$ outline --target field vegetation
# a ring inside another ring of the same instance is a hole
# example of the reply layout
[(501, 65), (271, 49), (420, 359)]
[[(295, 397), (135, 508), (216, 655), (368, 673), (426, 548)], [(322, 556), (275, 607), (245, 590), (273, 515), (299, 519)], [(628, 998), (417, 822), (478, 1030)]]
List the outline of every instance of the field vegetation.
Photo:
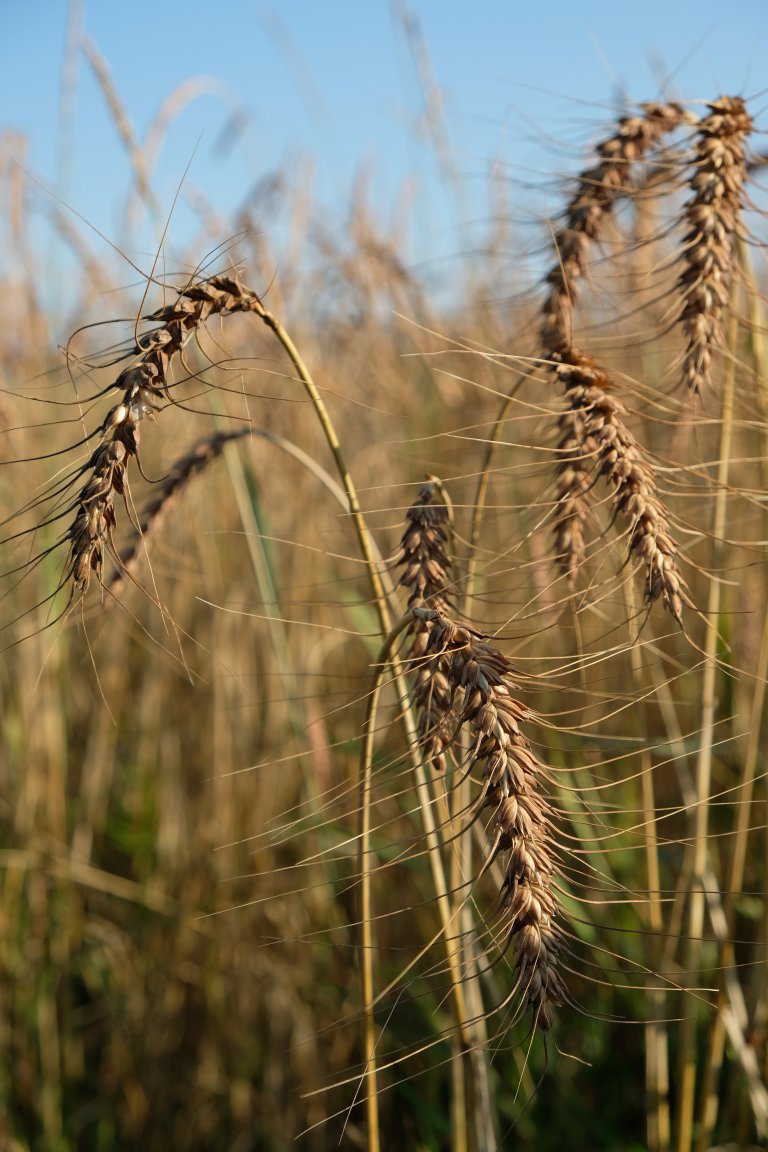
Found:
[[(2, 569), (0, 900), (0, 1142), (4, 1148), (46, 1150), (451, 1149), (750, 1149), (768, 1138), (768, 943), (765, 683), (768, 675), (768, 364), (766, 360), (764, 170), (749, 101), (719, 95), (710, 102), (633, 105), (577, 150), (561, 187), (561, 215), (519, 229), (499, 209), (483, 245), (452, 268), (450, 291), (409, 270), (406, 221), (390, 228), (374, 213), (362, 178), (341, 229), (331, 233), (290, 171), (253, 192), (234, 221), (201, 211), (201, 235), (187, 256), (139, 267), (56, 208), (58, 234), (77, 256), (65, 347), (44, 304), (21, 169), (4, 164), (6, 322), (0, 334)], [(270, 236), (289, 238), (290, 259), (276, 260)], [(138, 196), (150, 195), (134, 153)]]

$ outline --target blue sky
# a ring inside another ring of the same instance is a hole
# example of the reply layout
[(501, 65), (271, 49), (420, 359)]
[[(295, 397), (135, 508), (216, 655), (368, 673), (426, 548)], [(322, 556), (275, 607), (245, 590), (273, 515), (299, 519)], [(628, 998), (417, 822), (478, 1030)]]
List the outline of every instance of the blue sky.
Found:
[[(768, 5), (765, 0), (665, 0), (647, 0), (641, 5), (553, 0), (525, 4), (512, 0), (411, 0), (410, 12), (418, 21), (442, 107), (456, 181), (450, 193), (434, 147), (423, 132), (423, 99), (399, 4), (391, 0), (222, 0), (218, 3), (102, 0), (2, 0), (4, 16), (0, 52), (0, 132), (20, 132), (26, 140), (25, 166), (44, 186), (111, 240), (125, 244), (130, 165), (104, 98), (82, 53), (65, 53), (68, 27), (80, 29), (104, 59), (137, 139), (142, 140), (166, 97), (187, 81), (196, 93), (166, 130), (150, 177), (161, 215), (167, 214), (181, 180), (228, 218), (258, 180), (279, 168), (298, 173), (302, 157), (314, 164), (313, 196), (332, 221), (341, 222), (354, 175), (363, 161), (370, 163), (371, 197), (385, 216), (406, 179), (412, 179), (416, 204), (412, 260), (426, 263), (471, 243), (472, 223), (488, 217), (487, 175), (494, 162), (512, 188), (531, 183), (546, 190), (546, 210), (559, 207), (551, 177), (577, 168), (579, 152), (609, 120), (620, 92), (635, 100), (652, 99), (663, 93), (701, 100), (728, 91), (756, 97), (751, 107), (765, 125), (768, 100)], [(195, 227), (192, 211), (181, 204), (171, 219), (168, 244), (181, 247)], [(40, 219), (55, 199), (38, 188), (32, 194)], [(150, 239), (130, 236), (137, 257)], [(63, 81), (64, 58), (69, 58), (69, 81)], [(92, 234), (89, 243), (98, 251), (101, 241)]]

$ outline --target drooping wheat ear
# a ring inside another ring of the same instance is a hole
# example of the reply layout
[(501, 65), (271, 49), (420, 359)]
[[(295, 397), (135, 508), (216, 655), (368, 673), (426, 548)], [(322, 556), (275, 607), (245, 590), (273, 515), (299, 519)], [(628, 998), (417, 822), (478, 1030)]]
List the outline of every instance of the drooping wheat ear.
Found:
[(624, 422), (624, 407), (610, 394), (611, 380), (591, 359), (574, 349), (551, 357), (554, 374), (564, 388), (567, 408), (560, 422), (562, 458), (559, 467), (555, 516), (555, 534), (558, 561), (572, 583), (584, 554), (583, 529), (587, 514), (587, 493), (597, 477), (603, 476), (611, 486), (614, 509), (628, 524), (628, 554), (646, 566), (645, 598), (649, 604), (661, 597), (674, 618), (681, 623), (683, 604), (691, 605), (676, 559), (677, 546), (671, 534), (667, 513), (655, 487), (652, 464), (645, 460), (641, 447)]
[(448, 617), (416, 608), (413, 612), (431, 625), (426, 655), (445, 659), (452, 692), (458, 697), (455, 736), (463, 729), (471, 738), (466, 771), (481, 770), (481, 788), (471, 815), (490, 813), (491, 837), (486, 859), (486, 869), (499, 855), (504, 857), (504, 878), (499, 896), (504, 937), (503, 952), (514, 947), (515, 981), (507, 1003), (519, 995), (522, 1011), (530, 1006), (535, 1024), (546, 1032), (552, 1025), (554, 1007), (569, 999), (558, 970), (560, 929), (556, 923), (558, 903), (552, 887), (555, 864), (548, 801), (541, 788), (549, 773), (536, 757), (519, 726), (533, 718), (531, 712), (513, 697), (512, 667), (506, 657), (475, 630), (451, 621)]
[[(430, 479), (420, 487), (415, 501), (406, 514), (407, 526), (402, 538), (396, 562), (405, 568), (399, 583), (410, 590), (408, 606), (430, 609), (442, 614), (450, 610), (451, 604), (447, 591), (447, 580), (451, 562), (446, 550), (449, 510), (441, 496), (438, 482)], [(451, 737), (448, 721), (451, 709), (452, 693), (445, 666), (446, 660), (442, 655), (426, 657), (431, 623), (421, 616), (415, 616), (409, 630), (411, 638), (409, 662), (415, 673), (414, 699), (419, 713), (418, 726), (419, 742), (426, 760), (439, 772), (446, 768), (446, 749)]]
[(198, 329), (214, 314), (224, 315), (240, 311), (254, 311), (259, 305), (258, 297), (233, 277), (215, 276), (180, 289), (176, 301), (143, 318), (159, 325), (140, 336), (134, 349), (134, 363), (121, 372), (113, 386), (123, 394), (120, 402), (111, 409), (100, 429), (101, 441), (82, 472), (91, 472), (75, 503), (76, 515), (66, 537), (70, 546), (67, 576), (82, 593), (87, 590), (92, 574), (101, 582), (105, 550), (114, 553), (113, 533), (116, 522), (115, 495), (126, 498), (127, 470), (130, 459), (138, 456), (141, 421), (170, 402), (168, 372), (171, 362)]
[(575, 586), (577, 576), (586, 556), (585, 528), (589, 513), (589, 493), (592, 487), (595, 462), (588, 446), (585, 411), (571, 403), (561, 414), (558, 421), (560, 435), (557, 447), (558, 457), (556, 477), (554, 522), (555, 558), (571, 589)]
[(176, 461), (165, 478), (158, 483), (155, 497), (141, 509), (139, 529), (133, 541), (119, 552), (119, 566), (115, 569), (107, 586), (109, 592), (114, 593), (123, 580), (135, 569), (142, 547), (146, 546), (148, 538), (156, 533), (170, 507), (193, 478), (212, 464), (221, 454), (227, 444), (252, 434), (249, 426), (232, 432), (221, 432), (202, 439), (196, 443), (188, 453)]
[(644, 157), (665, 135), (693, 118), (677, 104), (648, 103), (641, 106), (640, 114), (620, 118), (616, 132), (597, 146), (598, 163), (579, 174), (576, 191), (566, 207), (564, 224), (555, 234), (556, 261), (547, 276), (550, 289), (543, 307), (541, 338), (544, 349), (549, 352), (564, 352), (572, 343), (573, 309), (578, 293), (580, 280), (587, 272), (589, 244), (598, 237), (606, 216), (610, 214), (617, 200), (630, 192), (631, 166)]
[(683, 380), (690, 392), (696, 396), (710, 383), (712, 352), (723, 346), (723, 314), (727, 306), (734, 258), (734, 244), (739, 228), (743, 190), (747, 172), (744, 143), (754, 124), (741, 97), (723, 97), (708, 105), (711, 112), (699, 122), (695, 150), (695, 168), (690, 184), (693, 194), (685, 206), (684, 217), (687, 227), (680, 259), (683, 267), (678, 283), (683, 295), (682, 324), (687, 341), (683, 362)]

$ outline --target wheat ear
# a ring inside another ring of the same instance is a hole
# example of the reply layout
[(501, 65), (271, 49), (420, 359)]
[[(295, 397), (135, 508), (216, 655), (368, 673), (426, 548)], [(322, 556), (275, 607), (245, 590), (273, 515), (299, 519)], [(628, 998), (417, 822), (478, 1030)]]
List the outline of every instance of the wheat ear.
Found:
[(687, 227), (680, 259), (683, 267), (678, 283), (684, 302), (680, 318), (687, 342), (683, 360), (683, 380), (691, 394), (698, 395), (708, 386), (711, 374), (712, 351), (723, 346), (723, 315), (727, 306), (734, 259), (734, 244), (738, 232), (747, 167), (744, 143), (754, 124), (741, 97), (723, 97), (708, 105), (710, 113), (699, 122), (695, 150), (695, 168), (690, 184), (692, 195), (685, 205), (684, 218)]
[(579, 174), (576, 190), (566, 208), (564, 225), (553, 235), (557, 259), (547, 276), (549, 291), (543, 307), (541, 342), (547, 352), (563, 352), (572, 345), (573, 309), (578, 292), (579, 282), (587, 272), (589, 244), (596, 239), (617, 200), (630, 191), (630, 168), (666, 135), (683, 123), (691, 121), (691, 116), (676, 104), (647, 103), (641, 106), (640, 114), (620, 118), (616, 132), (597, 145), (598, 162)]
[(252, 434), (250, 426), (230, 432), (220, 432), (201, 439), (183, 456), (174, 463), (167, 475), (159, 482), (155, 497), (141, 509), (139, 529), (134, 540), (119, 553), (119, 565), (112, 575), (107, 587), (109, 592), (114, 593), (123, 580), (134, 571), (142, 547), (146, 546), (148, 538), (157, 532), (170, 506), (175, 502), (192, 479), (211, 465), (221, 454), (227, 444)]
[(454, 740), (462, 730), (468, 733), (471, 741), (467, 757), (467, 772), (481, 768), (481, 790), (473, 806), (473, 817), (491, 812), (492, 830), (485, 868), (502, 854), (504, 858), (504, 877), (500, 895), (503, 929), (505, 934), (504, 951), (513, 946), (515, 958), (515, 983), (508, 999), (520, 995), (523, 1008), (530, 1007), (535, 1024), (545, 1032), (552, 1028), (553, 1008), (569, 998), (557, 968), (560, 952), (557, 899), (552, 889), (554, 866), (548, 801), (540, 789), (548, 773), (536, 757), (520, 726), (533, 718), (532, 713), (512, 696), (515, 689), (511, 665), (507, 658), (476, 631), (432, 610), (413, 608), (413, 614), (430, 625), (427, 656), (445, 658), (453, 694), (459, 696)]
[(589, 494), (593, 481), (594, 459), (591, 454), (586, 426), (586, 413), (573, 397), (559, 417), (558, 426), (560, 435), (557, 447), (558, 459), (556, 475), (554, 521), (555, 559), (567, 580), (569, 587), (573, 588), (586, 555), (585, 528), (589, 513)]
[(625, 423), (623, 406), (610, 394), (611, 380), (590, 358), (572, 348), (566, 353), (551, 357), (554, 374), (564, 388), (567, 408), (560, 421), (562, 458), (558, 480), (555, 514), (555, 535), (559, 562), (572, 583), (584, 552), (583, 527), (586, 514), (586, 495), (593, 482), (592, 476), (604, 476), (611, 488), (615, 511), (628, 523), (628, 554), (642, 563), (646, 571), (645, 598), (649, 604), (660, 598), (677, 621), (682, 623), (683, 604), (690, 604), (676, 559), (677, 546), (672, 536), (665, 508), (656, 490), (651, 465), (645, 461), (641, 447)]
[(259, 305), (258, 297), (233, 277), (215, 276), (180, 289), (176, 301), (144, 318), (159, 325), (140, 336), (134, 349), (135, 362), (121, 372), (113, 386), (123, 394), (120, 402), (111, 409), (100, 429), (101, 441), (83, 470), (91, 473), (76, 501), (76, 514), (66, 538), (70, 547), (67, 576), (78, 590), (86, 591), (93, 573), (101, 582), (105, 550), (115, 555), (113, 535), (116, 522), (115, 495), (126, 498), (127, 470), (131, 457), (138, 457), (141, 423), (145, 417), (159, 411), (166, 402), (170, 402), (168, 372), (171, 362), (193, 335), (212, 315), (255, 310)]
[[(410, 590), (408, 606), (433, 609), (441, 613), (447, 613), (451, 606), (446, 588), (447, 576), (451, 563), (446, 550), (449, 509), (439, 495), (439, 484), (431, 480), (422, 485), (413, 504), (406, 514), (407, 524), (396, 561), (405, 568), (399, 583)], [(447, 721), (451, 710), (452, 692), (443, 657), (426, 657), (431, 624), (421, 616), (415, 616), (409, 628), (411, 638), (409, 662), (415, 674), (414, 700), (419, 713), (418, 728), (419, 742), (426, 760), (439, 772), (446, 768), (446, 749), (451, 739)]]

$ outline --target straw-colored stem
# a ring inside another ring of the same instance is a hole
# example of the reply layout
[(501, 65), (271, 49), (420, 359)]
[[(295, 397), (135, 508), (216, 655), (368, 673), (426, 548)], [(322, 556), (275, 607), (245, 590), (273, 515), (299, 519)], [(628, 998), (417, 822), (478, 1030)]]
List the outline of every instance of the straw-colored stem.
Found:
[[(706, 614), (708, 625), (704, 648), (705, 660), (702, 687), (701, 735), (696, 770), (696, 804), (693, 816), (693, 889), (689, 906), (688, 943), (686, 954), (686, 971), (692, 975), (699, 971), (706, 906), (704, 876), (707, 863), (707, 842), (713, 743), (717, 701), (716, 697), (718, 625), (722, 596), (722, 585), (717, 573), (722, 571), (726, 559), (724, 541), (733, 429), (733, 416), (738, 320), (733, 299), (728, 339), (728, 362), (725, 376), (716, 491), (712, 531), (713, 539), (711, 564), (713, 577), (710, 583)], [(696, 1021), (691, 1008), (681, 1026), (678, 1152), (688, 1152), (693, 1145), (693, 1120), (695, 1109), (696, 1067)]]
[(761, 735), (768, 668), (768, 614), (764, 619), (751, 713), (748, 739), (738, 793), (738, 814), (729, 876), (723, 899), (723, 909), (727, 930), (727, 937), (722, 946), (719, 968), (721, 972), (717, 1011), (711, 1026), (703, 1079), (701, 1113), (697, 1152), (705, 1152), (710, 1146), (718, 1114), (719, 1102), (717, 1084), (724, 1057), (726, 1037), (725, 1014), (729, 1006), (728, 978), (735, 973), (735, 954), (733, 944), (734, 899), (742, 890), (752, 807), (752, 803)]
[(367, 567), (373, 595), (380, 621), (382, 634), (387, 635), (391, 626), (391, 617), (380, 574), (374, 558), (370, 538), (354, 484), (348, 470), (336, 431), (320, 394), (299, 352), (288, 333), (274, 316), (259, 301), (252, 306), (254, 311), (274, 333), (291, 361), (310, 398), (334, 458), (339, 476), (348, 498), (350, 514), (354, 525), (361, 551)]
[[(444, 933), (447, 958), (450, 970), (457, 1018), (464, 1043), (467, 1042), (468, 1016), (464, 999), (459, 956), (449, 930), (452, 914), (426, 776), (418, 754), (418, 739), (400, 661), (394, 654), (391, 663), (409, 745), (413, 755), (417, 794), (419, 799), (430, 861)], [(290, 336), (270, 312), (259, 303), (255, 311), (273, 331), (289, 357), (310, 397), (335, 460), (340, 478), (349, 501), (349, 507), (362, 553), (366, 563), (383, 634), (389, 634), (391, 618), (379, 571), (373, 553), (370, 538), (351, 477), (348, 471), (334, 426), (310, 374)], [(366, 1072), (368, 1091), (375, 1090), (375, 1061), (373, 1021), (373, 983), (370, 971), (364, 978), (363, 1007), (365, 1024)], [(366, 866), (362, 873), (363, 903), (370, 905), (370, 873)], [(366, 759), (361, 771), (361, 786), (365, 789), (365, 779), (369, 778), (372, 747), (365, 744)], [(363, 938), (363, 960), (372, 955), (372, 942)], [(386, 649), (399, 633), (399, 624), (385, 643)], [(369, 844), (361, 849), (363, 861), (368, 861)], [(369, 789), (365, 794), (364, 810), (370, 807)], [(375, 1120), (369, 1104), (369, 1125)], [(363, 917), (364, 924), (370, 932), (370, 921)]]
[[(768, 672), (768, 614), (763, 621), (761, 641), (754, 679), (754, 687), (747, 739), (738, 794), (738, 810), (728, 882), (724, 892), (723, 909), (728, 931), (720, 962), (721, 973), (717, 1013), (711, 1026), (703, 1079), (700, 1129), (696, 1152), (705, 1152), (711, 1143), (719, 1108), (718, 1080), (725, 1053), (726, 1031), (724, 1013), (728, 1003), (727, 978), (734, 968), (735, 958), (733, 944), (734, 912), (735, 898), (742, 890), (752, 811), (752, 804), (762, 728)], [(753, 345), (752, 350), (757, 380), (756, 392), (759, 405), (764, 415), (766, 376), (761, 304), (746, 243), (740, 237), (736, 243), (737, 257), (745, 282)], [(764, 472), (768, 462), (763, 458)]]
[[(376, 1095), (375, 1021), (374, 1014), (376, 1000), (373, 977), (373, 956), (370, 829), (371, 781), (377, 708), (384, 670), (391, 667), (401, 700), (403, 717), (416, 779), (416, 788), (425, 827), (425, 834), (450, 972), (456, 1013), (462, 1045), (469, 1046), (469, 1019), (464, 1001), (459, 954), (450, 929), (454, 914), (451, 909), (428, 784), (419, 753), (418, 736), (409, 705), (401, 665), (394, 651), (395, 643), (414, 620), (410, 611), (388, 632), (377, 661), (374, 682), (369, 695), (360, 765), (360, 875), (361, 907), (360, 928), (366, 1094), (369, 1130), (369, 1149), (378, 1149), (378, 1106), (373, 1099)], [(465, 1152), (465, 1146), (454, 1145), (455, 1152)], [(374, 1131), (377, 1144), (370, 1143)]]
[[(359, 858), (360, 890), (360, 958), (362, 985), (363, 1044), (368, 1146), (369, 1152), (379, 1152), (380, 1146), (376, 1058), (376, 1031), (374, 1005), (375, 1001), (373, 970), (373, 957), (374, 953), (371, 881), (372, 859), (370, 842), (371, 822), (371, 784), (376, 710), (381, 687), (381, 665), (370, 695), (364, 731), (360, 773), (360, 835)], [(391, 640), (396, 638), (399, 628)]]
[[(646, 1087), (647, 1101), (647, 1136), (649, 1152), (668, 1152), (670, 1141), (668, 1035), (665, 1020), (665, 993), (656, 980), (649, 976), (646, 993), (649, 1003), (650, 1013), (645, 1025)], [(660, 940), (663, 928), (660, 872), (653, 772), (650, 751), (646, 742), (642, 741), (639, 754), (646, 865), (648, 923), (654, 940)], [(646, 687), (643, 681), (640, 646), (634, 643), (630, 648), (632, 678), (637, 700), (637, 722), (640, 733), (650, 731), (647, 721)], [(625, 598), (630, 619), (637, 615), (632, 578), (628, 576), (624, 582)]]
[[(765, 1085), (765, 1077), (761, 1077), (756, 1051), (746, 1037), (747, 1013), (741, 985), (734, 968), (723, 970), (728, 1002), (723, 1004), (722, 1019), (736, 1062), (740, 1065), (748, 1090), (756, 1129), (761, 1140), (768, 1136), (768, 1090)], [(692, 809), (696, 806), (695, 780), (688, 764), (688, 751), (668, 682), (657, 670), (654, 676), (657, 696), (668, 734), (670, 759), (675, 763), (683, 806)], [(704, 877), (708, 908), (714, 936), (723, 948), (730, 938), (718, 880), (714, 873), (711, 862), (707, 860)], [(673, 956), (682, 925), (682, 913), (674, 906), (665, 918), (665, 932), (670, 947), (664, 958), (663, 970), (668, 970), (674, 962)], [(686, 863), (680, 875), (675, 905), (689, 893), (691, 888), (691, 866)]]

